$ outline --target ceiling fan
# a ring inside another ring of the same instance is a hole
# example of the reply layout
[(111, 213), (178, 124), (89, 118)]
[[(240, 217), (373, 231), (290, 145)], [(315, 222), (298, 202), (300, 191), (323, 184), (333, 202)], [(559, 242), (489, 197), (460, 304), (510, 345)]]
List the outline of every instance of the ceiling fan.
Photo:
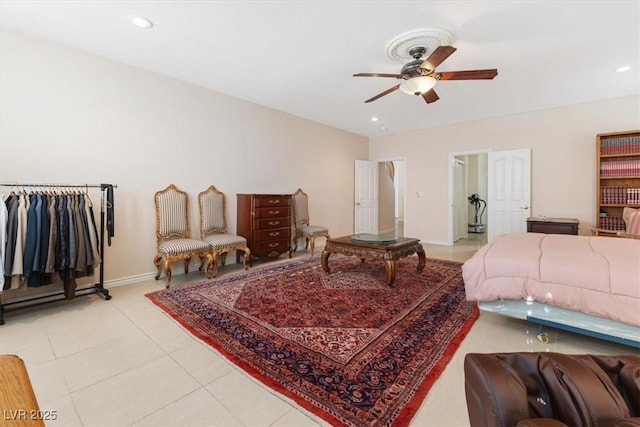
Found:
[(429, 57), (424, 60), (421, 59), (428, 49), (421, 46), (417, 46), (410, 49), (409, 54), (415, 59), (402, 67), (400, 74), (371, 73), (359, 73), (352, 76), (357, 77), (383, 77), (401, 79), (405, 81), (384, 91), (365, 101), (367, 103), (374, 101), (399, 89), (409, 94), (420, 96), (428, 103), (438, 101), (439, 97), (433, 88), (438, 80), (489, 80), (495, 78), (498, 73), (497, 69), (491, 69), (460, 71), (436, 72), (436, 67), (457, 50), (454, 46), (438, 46)]

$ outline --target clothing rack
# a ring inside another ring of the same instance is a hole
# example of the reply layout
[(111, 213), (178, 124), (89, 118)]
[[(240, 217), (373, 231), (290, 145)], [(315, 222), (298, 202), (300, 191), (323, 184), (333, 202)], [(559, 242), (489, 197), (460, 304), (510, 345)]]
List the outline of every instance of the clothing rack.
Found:
[[(43, 188), (56, 189), (62, 191), (74, 189), (84, 189), (87, 195), (89, 188), (99, 188), (101, 192), (100, 215), (100, 225), (98, 251), (101, 258), (99, 268), (99, 278), (97, 283), (73, 289), (70, 294), (66, 288), (62, 291), (32, 296), (4, 303), (0, 291), (0, 325), (5, 324), (4, 315), (5, 311), (11, 311), (74, 298), (74, 297), (95, 294), (100, 294), (107, 300), (111, 299), (109, 292), (104, 286), (104, 265), (105, 259), (104, 255), (105, 229), (108, 221), (110, 225), (110, 230), (108, 234), (109, 247), (113, 233), (113, 223), (114, 219), (113, 202), (113, 189), (118, 187), (114, 184), (61, 184), (39, 183), (0, 183), (0, 187), (16, 187), (24, 190), (39, 191)], [(104, 221), (107, 214), (107, 222)]]

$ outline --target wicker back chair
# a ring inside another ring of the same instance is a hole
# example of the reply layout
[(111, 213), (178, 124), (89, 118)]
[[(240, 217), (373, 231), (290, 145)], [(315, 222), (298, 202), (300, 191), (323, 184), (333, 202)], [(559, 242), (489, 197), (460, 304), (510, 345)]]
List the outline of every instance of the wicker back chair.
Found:
[(295, 230), (294, 237), (294, 252), (297, 248), (298, 239), (304, 237), (306, 242), (305, 249), (311, 248), (311, 255), (314, 255), (315, 239), (321, 237), (330, 238), (329, 232), (327, 227), (316, 225), (311, 225), (309, 217), (308, 196), (300, 187), (292, 196), (293, 203), (294, 225)]
[(178, 189), (175, 185), (171, 184), (166, 188), (155, 193), (154, 199), (156, 212), (156, 224), (157, 254), (154, 259), (154, 264), (157, 268), (156, 281), (164, 269), (167, 279), (166, 287), (169, 288), (172, 276), (171, 265), (174, 261), (184, 260), (184, 270), (187, 275), (190, 261), (192, 257), (196, 256), (200, 258), (201, 262), (200, 270), (210, 277), (208, 273), (212, 257), (209, 245), (201, 240), (191, 238), (188, 212), (188, 197), (187, 193)]
[(223, 266), (226, 264), (226, 257), (228, 252), (243, 252), (243, 267), (247, 269), (247, 261), (250, 257), (250, 251), (247, 245), (247, 241), (244, 237), (231, 234), (228, 233), (226, 218), (226, 199), (224, 193), (220, 192), (215, 186), (212, 185), (198, 195), (200, 218), (200, 237), (210, 248), (212, 256), (212, 261), (210, 265), (212, 269), (212, 277), (217, 276), (217, 260), (219, 255)]

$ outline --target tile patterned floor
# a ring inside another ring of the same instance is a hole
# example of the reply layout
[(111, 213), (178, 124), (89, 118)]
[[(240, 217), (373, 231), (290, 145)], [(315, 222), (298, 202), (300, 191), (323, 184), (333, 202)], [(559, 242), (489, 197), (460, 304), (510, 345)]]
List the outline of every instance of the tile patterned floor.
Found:
[[(182, 426), (190, 425), (298, 427), (324, 425), (322, 421), (256, 382), (185, 331), (144, 298), (144, 294), (164, 287), (164, 281), (150, 280), (109, 289), (113, 298), (108, 302), (95, 295), (67, 302), (6, 313), (6, 324), (0, 327), (0, 354), (17, 354), (25, 360), (41, 409), (55, 411), (58, 419), (47, 422), (48, 426)], [(412, 422), (412, 426), (468, 426), (464, 394), (463, 357), (468, 352), (546, 351), (608, 354), (638, 352), (631, 348), (548, 328), (550, 342), (544, 345), (536, 340), (536, 327), (524, 321), (483, 313), (442, 375), (434, 385)], [(425, 245), (428, 257), (464, 261), (482, 245), (481, 239), (462, 240), (452, 247)], [(174, 284), (203, 278), (197, 271), (186, 275), (174, 275)], [(240, 266), (230, 265), (220, 270), (220, 275), (239, 271)], [(309, 256), (301, 251), (295, 256)]]

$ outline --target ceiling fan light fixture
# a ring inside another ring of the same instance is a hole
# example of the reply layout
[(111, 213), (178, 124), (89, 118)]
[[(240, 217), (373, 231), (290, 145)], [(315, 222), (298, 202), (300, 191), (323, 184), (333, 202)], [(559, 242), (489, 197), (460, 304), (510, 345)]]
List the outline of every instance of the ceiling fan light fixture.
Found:
[(400, 85), (400, 89), (406, 93), (412, 95), (419, 96), (427, 92), (432, 89), (435, 85), (437, 81), (436, 79), (430, 76), (419, 76), (403, 81)]

